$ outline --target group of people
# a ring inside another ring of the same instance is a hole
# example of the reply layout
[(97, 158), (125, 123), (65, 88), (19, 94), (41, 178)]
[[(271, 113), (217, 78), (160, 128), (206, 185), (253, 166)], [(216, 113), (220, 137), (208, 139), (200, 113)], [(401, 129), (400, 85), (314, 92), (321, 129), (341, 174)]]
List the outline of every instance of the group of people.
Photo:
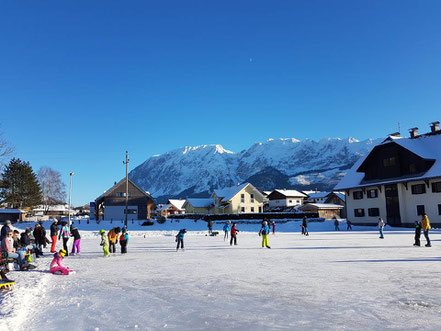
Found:
[(109, 256), (111, 253), (116, 254), (116, 246), (119, 240), (121, 248), (121, 254), (127, 254), (127, 247), (129, 240), (128, 232), (126, 227), (122, 227), (122, 232), (120, 227), (114, 227), (107, 233), (103, 228), (99, 232), (101, 236), (101, 241), (100, 245), (101, 245), (103, 250), (104, 256)]

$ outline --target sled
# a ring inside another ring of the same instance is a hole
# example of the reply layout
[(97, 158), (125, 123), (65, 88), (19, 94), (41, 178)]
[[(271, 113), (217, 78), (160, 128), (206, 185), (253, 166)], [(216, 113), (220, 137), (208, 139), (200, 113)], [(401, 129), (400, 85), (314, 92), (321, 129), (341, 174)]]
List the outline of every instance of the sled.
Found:
[(13, 282), (0, 282), (0, 289), (5, 290), (11, 290), (15, 289), (15, 283)]

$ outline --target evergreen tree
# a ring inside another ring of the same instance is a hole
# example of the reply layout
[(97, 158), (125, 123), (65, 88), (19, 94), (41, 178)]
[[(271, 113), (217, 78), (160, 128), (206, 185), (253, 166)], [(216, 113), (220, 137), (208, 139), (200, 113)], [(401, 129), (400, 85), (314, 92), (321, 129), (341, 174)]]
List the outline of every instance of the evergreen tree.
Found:
[(29, 163), (13, 158), (5, 168), (1, 176), (2, 178), (0, 186), (0, 199), (7, 203), (11, 204), (13, 208), (33, 207), (41, 203), (42, 197), (40, 186), (33, 170)]

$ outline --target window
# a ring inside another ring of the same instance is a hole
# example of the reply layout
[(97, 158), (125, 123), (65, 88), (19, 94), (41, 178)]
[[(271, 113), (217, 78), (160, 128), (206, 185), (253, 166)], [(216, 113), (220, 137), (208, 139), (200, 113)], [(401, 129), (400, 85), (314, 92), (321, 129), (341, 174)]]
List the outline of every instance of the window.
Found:
[(378, 196), (378, 190), (376, 189), (371, 189), (367, 191), (367, 197), (370, 198), (377, 198)]
[[(126, 193), (124, 192), (117, 192), (116, 196), (119, 197), (125, 197), (126, 195)], [(128, 196), (129, 198), (131, 195), (129, 191)]]
[(379, 208), (369, 208), (368, 211), (368, 215), (372, 217), (379, 216)]
[(391, 157), (383, 159), (383, 166), (386, 167), (391, 167), (396, 166), (397, 161), (396, 157)]
[(300, 200), (296, 200), (296, 203), (299, 204), (300, 204)]
[(361, 191), (355, 191), (354, 190), (353, 195), (354, 200), (358, 200), (363, 199), (363, 192)]
[(252, 207), (250, 208), (252, 213), (254, 213), (254, 207)]
[(364, 214), (364, 209), (362, 208), (358, 208), (360, 209), (354, 209), (354, 216), (357, 217), (364, 217), (365, 213)]
[(250, 194), (250, 203), (254, 203), (254, 194)]
[(411, 188), (412, 194), (422, 194), (426, 193), (426, 191), (425, 184), (415, 184), (417, 185), (412, 185)]
[(438, 214), (441, 215), (441, 204), (438, 204)]
[(292, 203), (292, 200), (289, 200), (289, 203)]
[(241, 212), (245, 212), (245, 207), (241, 207)]
[(417, 215), (420, 216), (424, 214), (425, 214), (425, 206), (423, 205), (418, 205), (416, 206), (417, 210)]
[(245, 194), (241, 194), (241, 203), (245, 203)]
[(435, 193), (440, 193), (441, 191), (441, 182), (435, 182), (433, 183), (432, 184), (432, 192)]

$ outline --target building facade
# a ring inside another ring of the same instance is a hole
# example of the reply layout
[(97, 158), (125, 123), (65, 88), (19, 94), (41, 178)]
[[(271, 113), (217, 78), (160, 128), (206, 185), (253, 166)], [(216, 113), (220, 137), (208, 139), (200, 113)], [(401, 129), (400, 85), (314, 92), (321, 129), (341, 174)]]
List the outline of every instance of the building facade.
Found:
[(283, 208), (297, 206), (303, 204), (303, 201), (306, 197), (306, 195), (302, 193), (295, 190), (275, 189), (270, 193), (267, 197), (269, 201), (269, 208), (276, 208), (278, 207)]
[(368, 155), (357, 162), (335, 188), (337, 190), (344, 190), (346, 196), (347, 218), (355, 224), (377, 224), (379, 216), (392, 226), (413, 226), (415, 221), (420, 220), (422, 214), (426, 213), (432, 224), (441, 225), (441, 132), (436, 121), (430, 133), (419, 135), (412, 128), (410, 139), (392, 135), (380, 144), (374, 147)]
[(264, 195), (250, 183), (245, 183), (240, 185), (220, 190), (215, 190), (212, 195), (214, 207), (212, 213), (219, 214), (223, 213), (228, 214), (253, 213), (263, 213)]

